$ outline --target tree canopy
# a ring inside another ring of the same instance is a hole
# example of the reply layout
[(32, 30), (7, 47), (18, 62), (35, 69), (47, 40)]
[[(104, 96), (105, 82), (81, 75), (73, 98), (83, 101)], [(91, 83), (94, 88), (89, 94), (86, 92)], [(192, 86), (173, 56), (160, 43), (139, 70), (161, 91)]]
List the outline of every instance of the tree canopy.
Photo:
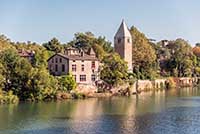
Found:
[[(97, 57), (101, 62), (100, 77), (103, 81), (112, 86), (120, 85), (124, 82), (130, 81), (130, 75), (135, 79), (153, 79), (161, 77), (185, 77), (200, 76), (200, 43), (197, 43), (194, 48), (193, 46), (183, 39), (167, 40), (162, 40), (156, 43), (146, 37), (146, 35), (141, 32), (135, 27), (131, 27), (130, 32), (133, 38), (132, 44), (133, 46), (133, 74), (130, 74), (127, 70), (127, 64), (119, 55), (115, 53), (111, 42), (109, 41), (103, 36), (96, 37), (93, 33), (89, 32), (81, 33), (82, 32), (75, 33), (74, 38), (69, 43), (61, 43), (57, 38), (53, 38), (49, 41), (41, 45), (34, 42), (13, 42), (4, 35), (0, 35), (0, 96), (3, 91), (5, 95), (14, 95), (14, 97), (18, 96), (20, 100), (42, 100), (55, 98), (57, 92), (60, 91), (70, 92), (76, 88), (76, 82), (70, 74), (62, 77), (58, 77), (50, 75), (47, 66), (47, 59), (56, 53), (63, 53), (65, 49), (72, 46), (87, 51), (91, 48), (93, 48)], [(35, 55), (32, 63), (25, 58), (19, 56), (18, 52), (20, 49), (31, 50)]]
[(104, 57), (103, 62), (104, 63), (101, 70), (100, 75), (102, 80), (109, 84), (109, 85), (116, 86), (125, 82), (128, 80), (128, 68), (127, 63), (123, 60), (122, 60), (118, 54), (114, 53), (109, 55), (108, 55)]
[(131, 27), (130, 32), (132, 36), (133, 42), (132, 40), (133, 50), (133, 71), (138, 79), (151, 79), (155, 77), (156, 75), (156, 54), (155, 50), (151, 45), (147, 37), (142, 33), (135, 27)]

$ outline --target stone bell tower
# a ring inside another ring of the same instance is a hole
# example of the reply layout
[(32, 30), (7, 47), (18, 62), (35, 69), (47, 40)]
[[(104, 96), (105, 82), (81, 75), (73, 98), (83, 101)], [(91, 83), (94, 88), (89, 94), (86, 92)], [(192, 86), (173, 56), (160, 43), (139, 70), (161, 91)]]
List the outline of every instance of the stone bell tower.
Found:
[(132, 37), (128, 28), (126, 24), (123, 20), (116, 34), (115, 35), (114, 40), (114, 44), (115, 52), (119, 54), (123, 60), (124, 59), (127, 63), (129, 72), (132, 72), (133, 71), (132, 62)]

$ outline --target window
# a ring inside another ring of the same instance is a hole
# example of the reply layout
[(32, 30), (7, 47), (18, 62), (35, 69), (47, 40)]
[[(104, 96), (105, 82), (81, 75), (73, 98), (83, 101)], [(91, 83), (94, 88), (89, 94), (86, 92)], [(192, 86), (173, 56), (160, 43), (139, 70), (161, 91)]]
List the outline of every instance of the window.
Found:
[(82, 71), (84, 71), (84, 65), (82, 65), (81, 68)]
[(65, 72), (65, 66), (66, 65), (62, 64), (62, 72)]
[(130, 43), (130, 39), (128, 37), (127, 42)]
[(94, 81), (96, 80), (96, 77), (93, 73), (91, 76), (91, 80)]
[(80, 80), (81, 82), (86, 81), (86, 75), (80, 75)]
[(92, 61), (92, 63), (91, 68), (95, 68), (95, 61)]
[(57, 64), (58, 60), (56, 57), (56, 62)]
[(117, 40), (118, 43), (121, 43), (121, 39), (119, 37)]
[(84, 62), (84, 60), (81, 61)]
[(56, 63), (55, 68), (56, 73), (58, 70), (58, 65)]
[(74, 59), (73, 62), (76, 62)]
[(74, 63), (72, 66), (72, 71), (75, 72), (76, 72), (76, 65)]
[(74, 80), (76, 81), (76, 75), (73, 75)]
[(84, 55), (84, 53), (82, 51), (81, 54), (82, 58)]
[(54, 63), (54, 58), (52, 58), (52, 63)]
[(62, 63), (62, 58), (60, 58), (60, 63)]

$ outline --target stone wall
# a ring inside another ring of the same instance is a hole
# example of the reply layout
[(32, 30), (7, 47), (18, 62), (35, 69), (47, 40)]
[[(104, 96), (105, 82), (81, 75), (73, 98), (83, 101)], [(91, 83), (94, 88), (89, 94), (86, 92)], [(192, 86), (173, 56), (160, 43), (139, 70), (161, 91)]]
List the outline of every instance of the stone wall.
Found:
[(167, 79), (158, 79), (154, 80), (140, 80), (136, 81), (134, 85), (135, 85), (135, 89), (134, 91), (138, 92), (150, 90), (154, 89), (158, 89), (165, 88), (166, 83)]
[[(155, 80), (140, 80), (136, 81), (130, 88), (129, 84), (124, 84), (120, 86), (112, 88), (103, 84), (101, 84), (105, 86), (98, 86), (98, 87), (103, 88), (107, 91), (110, 90), (112, 94), (116, 94), (121, 92), (119, 91), (127, 91), (128, 88), (131, 94), (133, 94), (144, 91), (147, 91), (157, 89), (165, 89), (166, 87), (167, 82), (168, 84), (168, 79), (157, 79)], [(172, 79), (176, 82), (176, 86), (178, 87), (185, 86), (192, 86), (198, 83), (200, 83), (200, 77), (192, 78), (187, 77), (183, 77), (181, 78), (174, 78)], [(80, 93), (97, 93), (98, 91), (98, 90), (96, 86), (92, 85), (84, 84), (78, 84), (78, 86), (76, 90), (77, 91)]]
[(178, 78), (174, 78), (175, 83), (176, 81), (177, 86), (182, 87), (189, 87), (199, 83), (200, 79), (200, 77), (182, 77)]
[(92, 93), (96, 93), (97, 91), (97, 87), (93, 85), (87, 84), (78, 84), (76, 90), (75, 91), (79, 93), (86, 93), (87, 94)]
[[(145, 91), (155, 89), (161, 89), (166, 88), (166, 84), (168, 81), (168, 79), (158, 79), (154, 80), (140, 80), (136, 81), (134, 85), (136, 86), (134, 87), (137, 92)], [(177, 87), (184, 87), (193, 86), (200, 83), (200, 77), (181, 77), (179, 78), (173, 78), (174, 82), (175, 82)]]

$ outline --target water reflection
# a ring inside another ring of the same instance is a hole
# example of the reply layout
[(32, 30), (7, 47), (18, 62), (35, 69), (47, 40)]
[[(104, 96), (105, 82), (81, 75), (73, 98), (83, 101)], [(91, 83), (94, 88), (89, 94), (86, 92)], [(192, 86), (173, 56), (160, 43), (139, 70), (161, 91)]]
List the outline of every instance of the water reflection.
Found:
[(197, 88), (192, 89), (187, 88), (183, 89), (175, 89), (166, 91), (164, 90), (148, 92), (145, 92), (139, 95), (128, 97), (118, 97), (99, 99), (73, 100), (69, 100), (64, 102), (32, 103), (22, 103), (18, 105), (0, 105), (0, 134), (51, 134), (66, 134), (70, 133), (87, 134), (101, 134), (106, 133), (111, 134), (115, 133), (116, 134), (156, 134), (163, 133), (167, 134), (176, 133), (180, 134), (185, 133), (200, 133), (200, 90)]

